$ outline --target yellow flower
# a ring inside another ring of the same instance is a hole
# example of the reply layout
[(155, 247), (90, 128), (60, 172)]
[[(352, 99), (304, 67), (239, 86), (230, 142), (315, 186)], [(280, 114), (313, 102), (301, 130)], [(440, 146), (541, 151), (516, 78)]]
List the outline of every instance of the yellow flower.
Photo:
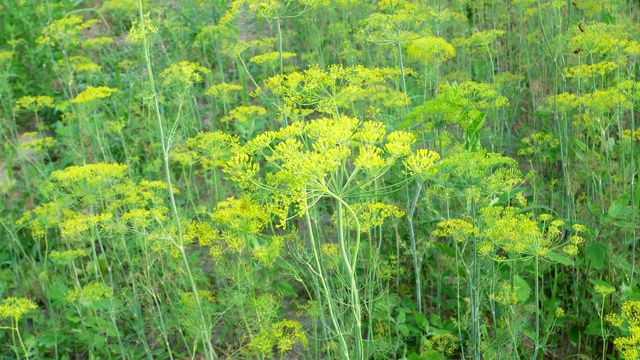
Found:
[(284, 354), (290, 351), (295, 343), (300, 342), (302, 346), (306, 348), (308, 344), (308, 340), (300, 323), (292, 320), (284, 320), (273, 324), (269, 328), (262, 331), (250, 341), (247, 348), (264, 356), (271, 354), (273, 346), (277, 346), (278, 351), (282, 354)]
[(246, 123), (257, 119), (267, 114), (267, 110), (265, 108), (258, 106), (240, 106), (230, 111), (229, 115), (223, 117), (220, 121), (225, 122), (229, 121), (234, 120), (241, 123)]
[(58, 69), (65, 69), (68, 63), (72, 71), (79, 72), (89, 72), (94, 71), (99, 72), (101, 71), (101, 67), (88, 58), (83, 56), (72, 56), (67, 59), (62, 59), (58, 61), (56, 65)]
[(134, 43), (139, 42), (151, 34), (155, 34), (158, 32), (158, 28), (153, 24), (150, 18), (150, 13), (147, 13), (142, 16), (142, 19), (137, 18), (133, 20), (131, 29), (128, 36), (128, 40)]
[(17, 112), (21, 109), (25, 109), (31, 111), (38, 111), (43, 108), (54, 108), (54, 99), (49, 96), (23, 96), (17, 100), (13, 110)]
[(459, 339), (451, 334), (447, 333), (443, 334), (434, 335), (428, 340), (424, 342), (423, 346), (423, 350), (430, 350), (438, 352), (442, 354), (446, 354), (450, 356), (454, 355), (459, 346)]
[(109, 37), (98, 37), (96, 38), (90, 39), (85, 41), (82, 45), (83, 48), (96, 49), (101, 48), (114, 42), (115, 41), (113, 38)]
[(39, 308), (32, 300), (25, 298), (21, 298), (11, 297), (3, 300), (0, 304), (0, 319), (11, 318), (15, 321), (19, 320), (26, 314), (30, 311)]
[(456, 56), (455, 48), (445, 40), (442, 38), (430, 36), (428, 37), (420, 38), (413, 41), (407, 48), (407, 60), (410, 61), (422, 63), (434, 63), (439, 64)]
[(104, 299), (107, 299), (113, 297), (113, 289), (107, 286), (102, 283), (93, 282), (86, 285), (81, 288), (76, 288), (67, 292), (65, 299), (67, 302), (72, 303), (77, 302), (81, 305), (86, 306), (90, 306)]
[(354, 161), (354, 165), (359, 168), (370, 174), (375, 174), (382, 170), (387, 164), (387, 162), (380, 155), (382, 151), (380, 148), (372, 145), (365, 145), (360, 148), (358, 157)]
[(63, 170), (58, 170), (51, 173), (50, 180), (65, 186), (71, 186), (74, 184), (86, 182), (86, 183), (91, 185), (96, 184), (101, 184), (112, 180), (123, 179), (126, 174), (127, 165), (119, 164), (114, 164), (98, 163), (96, 164), (89, 164), (82, 166), (78, 166), (72, 165)]
[(74, 98), (69, 101), (75, 104), (86, 103), (98, 99), (102, 99), (107, 98), (117, 91), (117, 89), (111, 88), (104, 86), (95, 87), (91, 86), (87, 86), (87, 87), (84, 91), (80, 93)]
[[(261, 65), (265, 64), (274, 68), (280, 60), (280, 52), (268, 52), (268, 53), (257, 55), (249, 59), (249, 63), (250, 62)], [(282, 59), (284, 60), (295, 57), (297, 55), (291, 52), (282, 52)]]
[(472, 224), (466, 221), (458, 219), (452, 219), (450, 220), (443, 221), (438, 224), (436, 229), (433, 232), (434, 235), (439, 236), (452, 236), (455, 241), (459, 242), (463, 242), (469, 235), (474, 235), (477, 231)]
[(595, 285), (594, 291), (597, 293), (605, 296), (615, 292), (616, 290), (614, 287), (606, 285)]
[(172, 65), (160, 73), (159, 76), (162, 80), (162, 84), (167, 85), (181, 85), (185, 87), (190, 87), (195, 83), (203, 82), (203, 78), (201, 74), (205, 74), (209, 72), (208, 69), (196, 63), (188, 61), (183, 61)]
[(614, 314), (610, 314), (605, 317), (606, 320), (616, 327), (622, 327), (625, 322), (628, 326), (629, 336), (615, 338), (614, 342), (615, 348), (619, 351), (625, 360), (634, 360), (640, 357), (640, 301), (625, 301), (622, 306), (622, 311), (620, 315)]
[(80, 31), (90, 27), (98, 21), (96, 20), (90, 20), (86, 22), (79, 15), (66, 15), (66, 16), (53, 22), (49, 25), (42, 29), (42, 35), (36, 39), (36, 43), (42, 45), (48, 45), (53, 47), (60, 43), (64, 45), (69, 44), (77, 45), (79, 41), (78, 38)]
[(436, 174), (439, 170), (435, 167), (435, 163), (440, 159), (440, 155), (437, 153), (427, 149), (419, 149), (414, 153), (413, 153), (403, 162), (407, 169), (409, 174), (419, 177), (421, 180), (425, 180)]

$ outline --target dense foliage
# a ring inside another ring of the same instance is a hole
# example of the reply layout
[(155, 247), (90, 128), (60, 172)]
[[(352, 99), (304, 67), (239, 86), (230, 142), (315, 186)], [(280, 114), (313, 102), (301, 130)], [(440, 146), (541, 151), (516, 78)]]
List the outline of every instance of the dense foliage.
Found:
[(106, 1), (0, 0), (0, 221), (0, 356), (4, 359), (186, 359), (640, 359), (640, 304), (638, 242), (640, 234), (640, 127), (634, 113), (640, 109), (638, 1), (627, 0), (412, 0), (384, 1), (334, 0), (112, 0)]

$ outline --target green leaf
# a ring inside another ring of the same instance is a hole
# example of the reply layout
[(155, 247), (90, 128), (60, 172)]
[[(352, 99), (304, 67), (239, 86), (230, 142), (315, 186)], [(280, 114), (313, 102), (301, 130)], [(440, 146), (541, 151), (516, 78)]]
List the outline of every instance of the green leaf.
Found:
[(568, 266), (572, 266), (574, 265), (574, 261), (570, 258), (564, 255), (554, 252), (549, 252), (543, 256), (549, 261), (553, 262)]
[(417, 324), (422, 330), (427, 331), (429, 330), (429, 325), (425, 315), (424, 315), (420, 313), (416, 310), (413, 311), (413, 312), (415, 320)]
[(589, 335), (597, 336), (602, 335), (601, 332), (601, 320), (599, 317), (595, 317), (591, 319), (591, 320), (585, 331), (586, 334)]
[(520, 187), (513, 189), (502, 194), (498, 197), (494, 198), (490, 203), (489, 206), (493, 206), (497, 204), (501, 205), (505, 205), (509, 200), (526, 189), (525, 187)]
[(422, 360), (425, 359), (418, 354), (414, 352), (410, 354), (409, 354), (406, 359), (409, 360)]
[(584, 249), (585, 258), (591, 265), (594, 269), (599, 270), (604, 268), (607, 256), (607, 247), (600, 243), (593, 243)]
[(297, 297), (298, 295), (292, 285), (285, 281), (277, 281), (275, 284), (276, 289), (282, 293), (282, 295), (286, 296)]
[(402, 324), (398, 326), (397, 325), (397, 330), (404, 336), (408, 336), (410, 332), (408, 327), (406, 324)]
[(432, 350), (427, 350), (429, 351), (424, 352), (422, 356), (422, 359), (425, 360), (445, 360), (445, 356), (440, 353)]
[(513, 285), (516, 290), (516, 295), (518, 302), (522, 303), (526, 302), (529, 298), (531, 293), (531, 288), (527, 282), (521, 277), (519, 275), (515, 275), (514, 278), (514, 283)]
[(455, 258), (455, 250), (448, 246), (438, 242), (435, 241), (431, 243), (433, 247), (445, 254), (453, 258), (454, 256)]
[(618, 216), (621, 211), (626, 207), (628, 203), (630, 198), (630, 193), (625, 193), (627, 194), (624, 194), (612, 204), (607, 212), (607, 215), (614, 218)]

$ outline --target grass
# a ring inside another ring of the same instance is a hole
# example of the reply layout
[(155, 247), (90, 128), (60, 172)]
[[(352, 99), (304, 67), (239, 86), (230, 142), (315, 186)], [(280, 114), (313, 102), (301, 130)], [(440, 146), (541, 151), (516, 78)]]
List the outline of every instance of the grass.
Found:
[(9, 359), (70, 358), (227, 359), (640, 359), (640, 292), (638, 284), (640, 129), (634, 116), (640, 104), (638, 7), (633, 1), (472, 1), (454, 0), (370, 2), (353, 1), (165, 0), (55, 1), (20, 0), (18, 5), (0, 0), (0, 133), (4, 144), (0, 150), (0, 356)]

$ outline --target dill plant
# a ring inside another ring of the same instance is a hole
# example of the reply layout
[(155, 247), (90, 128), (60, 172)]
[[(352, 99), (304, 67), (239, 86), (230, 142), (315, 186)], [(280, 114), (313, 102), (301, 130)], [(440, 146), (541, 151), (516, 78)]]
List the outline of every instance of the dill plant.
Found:
[[(169, 151), (171, 140), (171, 132), (165, 137), (165, 126), (158, 93), (156, 87), (150, 51), (150, 35), (157, 33), (158, 29), (151, 21), (149, 13), (144, 14), (141, 1), (139, 1), (139, 17), (134, 23), (129, 34), (130, 40), (141, 44), (146, 65), (152, 103), (151, 104), (157, 123), (164, 166), (165, 178), (167, 182), (171, 208), (174, 219), (174, 224), (178, 239), (174, 244), (180, 255), (190, 284), (199, 316), (198, 337), (202, 343), (206, 357), (213, 359), (218, 358), (217, 353), (212, 344), (209, 333), (210, 326), (207, 322), (202, 311), (198, 290), (194, 279), (186, 252), (180, 215), (179, 215), (173, 190), (169, 161)], [(186, 90), (195, 82), (201, 79), (197, 71), (202, 69), (188, 63), (183, 63), (183, 66), (174, 69), (188, 76), (177, 79)], [(172, 72), (168, 72), (169, 79)], [(178, 107), (178, 113), (182, 107)]]
[(26, 298), (19, 298), (11, 297), (2, 300), (0, 303), (0, 319), (10, 319), (11, 323), (10, 327), (3, 327), (1, 328), (11, 330), (11, 336), (16, 356), (20, 357), (20, 352), (17, 350), (18, 344), (28, 360), (30, 357), (29, 352), (25, 345), (19, 326), (19, 321), (30, 311), (38, 309), (38, 306), (32, 301)]
[[(637, 296), (638, 134), (637, 9), (629, 2), (515, 0), (508, 5), (493, 0), (418, 2), (197, 0), (176, 4), (156, 1), (112, 0), (93, 8), (82, 2), (19, 0), (17, 6), (0, 5), (0, 20), (6, 29), (0, 36), (0, 135), (5, 141), (0, 162), (0, 220), (8, 241), (0, 242), (0, 290), (4, 312), (1, 354), (11, 357), (232, 358), (539, 358), (546, 357), (633, 358), (637, 356), (633, 313)], [(7, 316), (15, 298), (44, 310), (20, 313), (22, 318)]]
[[(374, 256), (363, 252), (362, 232), (366, 223), (359, 220), (354, 202), (362, 192), (371, 192), (373, 200), (390, 185), (380, 187), (379, 181), (400, 157), (409, 156), (405, 164), (410, 174), (426, 176), (438, 157), (425, 149), (411, 154), (411, 137), (395, 133), (389, 134), (383, 147), (372, 145), (363, 145), (356, 147), (357, 154), (352, 155), (351, 138), (367, 139), (375, 144), (384, 140), (385, 130), (375, 131), (372, 123), (360, 130), (360, 120), (342, 116), (317, 120), (305, 125), (299, 122), (274, 133), (266, 133), (249, 142), (227, 163), (225, 171), (242, 187), (252, 191), (265, 191), (277, 200), (276, 207), (283, 207), (278, 212), (283, 220), (287, 220), (290, 206), (294, 206), (294, 216), (305, 218), (306, 234), (301, 234), (308, 243), (310, 250), (297, 249), (304, 255), (299, 259), (312, 275), (312, 280), (329, 317), (322, 324), (339, 343), (339, 354), (344, 357), (365, 358), (366, 351), (362, 320), (364, 310), (372, 308), (362, 306), (372, 299), (361, 298), (359, 288), (369, 289), (367, 282), (377, 277), (375, 268), (367, 269), (358, 265), (367, 255)], [(343, 273), (344, 283), (335, 283), (323, 263), (322, 249), (326, 250), (327, 232), (314, 220), (317, 207), (326, 202), (326, 206), (332, 206), (335, 212), (334, 228), (340, 260), (339, 270)], [(267, 167), (263, 175), (253, 157), (265, 159), (275, 167), (272, 173)], [(334, 294), (343, 293), (348, 299), (344, 306)], [(354, 325), (353, 340), (344, 330)], [(345, 321), (337, 314), (347, 311), (351, 314)], [(349, 231), (349, 217), (353, 222), (354, 234)], [(352, 167), (346, 160), (351, 156), (355, 156)], [(354, 348), (349, 345), (355, 341)]]

